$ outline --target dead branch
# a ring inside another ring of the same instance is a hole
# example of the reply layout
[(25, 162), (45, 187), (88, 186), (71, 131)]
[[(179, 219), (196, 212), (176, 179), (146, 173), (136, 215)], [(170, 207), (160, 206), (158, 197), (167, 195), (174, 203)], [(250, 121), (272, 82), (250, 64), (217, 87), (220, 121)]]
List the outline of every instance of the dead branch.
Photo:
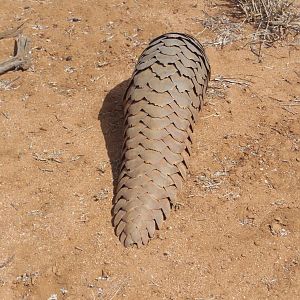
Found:
[[(16, 55), (12, 58), (0, 63), (0, 75), (8, 71), (13, 70), (26, 70), (30, 67), (31, 63), (30, 43), (30, 39), (27, 37), (23, 35), (19, 35), (15, 43), (16, 53)], [(10, 33), (14, 35), (16, 31), (12, 32)]]

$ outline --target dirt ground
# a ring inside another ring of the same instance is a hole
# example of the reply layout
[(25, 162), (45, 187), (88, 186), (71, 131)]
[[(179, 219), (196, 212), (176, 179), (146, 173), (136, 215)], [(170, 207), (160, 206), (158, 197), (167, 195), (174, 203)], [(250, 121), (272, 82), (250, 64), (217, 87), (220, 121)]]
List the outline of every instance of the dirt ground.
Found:
[[(7, 299), (199, 299), (300, 299), (300, 104), (300, 61), (299, 42), (265, 49), (261, 63), (243, 40), (228, 45), (221, 49), (208, 43), (215, 35), (208, 30), (204, 30), (201, 20), (205, 18), (204, 11), (214, 16), (229, 10), (219, 1), (176, 0), (172, 1), (68, 0), (1, 0), (0, 29), (4, 30), (27, 20), (23, 32), (32, 38), (33, 67), (25, 72), (10, 72), (0, 77), (0, 299)], [(184, 186), (177, 208), (147, 247), (125, 249), (115, 236), (111, 222), (111, 213), (114, 184), (117, 174), (122, 136), (122, 111), (121, 98), (137, 58), (152, 37), (170, 31), (187, 32), (205, 43), (212, 70), (212, 79), (206, 103), (197, 125), (189, 176)], [(0, 40), (0, 62), (9, 56), (13, 47), (13, 40)]]

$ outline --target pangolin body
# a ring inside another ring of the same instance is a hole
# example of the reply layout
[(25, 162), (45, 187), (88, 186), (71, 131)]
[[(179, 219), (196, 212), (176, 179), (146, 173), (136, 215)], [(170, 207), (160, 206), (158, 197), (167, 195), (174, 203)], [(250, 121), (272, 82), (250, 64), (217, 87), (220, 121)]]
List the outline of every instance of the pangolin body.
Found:
[(113, 208), (113, 222), (116, 234), (126, 247), (135, 243), (138, 247), (147, 244), (154, 235), (156, 229), (160, 229), (163, 221), (169, 216), (172, 203), (176, 203), (177, 192), (182, 188), (182, 184), (187, 174), (188, 162), (191, 151), (191, 136), (198, 113), (202, 106), (210, 75), (210, 66), (202, 45), (195, 39), (187, 34), (175, 33), (168, 33), (153, 39), (139, 58), (132, 76), (130, 83), (124, 96), (124, 112), (125, 120), (124, 139), (121, 168)]

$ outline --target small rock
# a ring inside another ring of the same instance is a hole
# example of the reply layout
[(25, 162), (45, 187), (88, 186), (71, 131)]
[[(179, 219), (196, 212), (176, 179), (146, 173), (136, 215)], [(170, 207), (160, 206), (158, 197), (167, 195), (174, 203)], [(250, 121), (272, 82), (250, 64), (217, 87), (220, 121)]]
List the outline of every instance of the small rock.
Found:
[(81, 20), (81, 18), (73, 17), (71, 18), (69, 18), (68, 21), (71, 22), (80, 22)]
[(104, 174), (106, 170), (107, 162), (105, 161), (101, 161), (98, 166), (97, 171), (100, 171), (98, 172), (102, 175), (104, 175)]
[(253, 242), (255, 246), (260, 246), (260, 242), (256, 240)]
[(68, 66), (65, 68), (65, 72), (70, 74), (75, 72), (76, 70), (74, 67)]
[(102, 297), (104, 292), (102, 288), (98, 288), (97, 291), (98, 298), (99, 297), (103, 298)]
[(281, 228), (282, 228), (280, 224), (276, 222), (272, 222), (269, 226), (270, 226), (270, 230), (273, 235), (278, 235), (279, 231), (280, 233)]
[(63, 295), (66, 295), (68, 292), (68, 290), (64, 288), (61, 288), (60, 290)]
[(104, 200), (108, 198), (109, 190), (105, 188), (102, 189), (98, 192), (100, 193), (95, 194), (93, 197), (94, 201), (100, 201)]
[(111, 276), (110, 272), (104, 269), (102, 271), (102, 275), (96, 278), (96, 280), (109, 280), (109, 279)]
[(159, 233), (157, 235), (158, 239), (163, 240), (167, 239), (166, 238), (166, 237)]
[(272, 235), (281, 236), (287, 236), (289, 232), (285, 229), (283, 224), (278, 222), (279, 221), (274, 220), (269, 226), (270, 230)]

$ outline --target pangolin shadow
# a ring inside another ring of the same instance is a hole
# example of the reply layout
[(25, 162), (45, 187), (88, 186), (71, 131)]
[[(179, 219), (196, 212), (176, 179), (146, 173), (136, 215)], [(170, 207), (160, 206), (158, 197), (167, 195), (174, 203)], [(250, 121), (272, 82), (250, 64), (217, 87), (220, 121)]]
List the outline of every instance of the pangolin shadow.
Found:
[(123, 125), (124, 121), (123, 108), (123, 97), (128, 85), (130, 80), (129, 79), (122, 82), (109, 91), (104, 100), (98, 116), (100, 123), (101, 129), (103, 133), (105, 141), (107, 151), (112, 171), (113, 178), (114, 196), (116, 191), (119, 172), (123, 141)]

